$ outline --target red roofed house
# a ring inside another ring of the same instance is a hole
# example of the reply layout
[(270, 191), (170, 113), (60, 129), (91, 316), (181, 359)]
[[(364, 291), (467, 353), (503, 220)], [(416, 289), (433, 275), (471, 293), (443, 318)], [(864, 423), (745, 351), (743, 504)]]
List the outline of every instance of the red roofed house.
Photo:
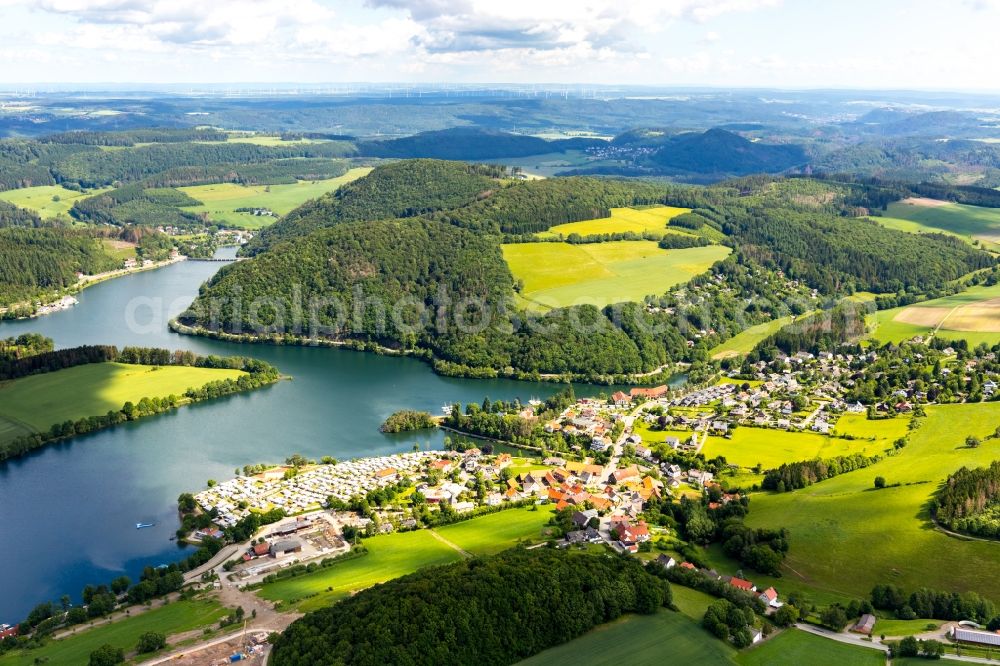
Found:
[(618, 392), (613, 393), (611, 397), (613, 402), (616, 406), (623, 407), (627, 406), (631, 401), (630, 396), (621, 391), (616, 391)]
[(776, 591), (773, 587), (769, 587), (758, 595), (758, 598), (768, 606), (774, 608), (780, 608), (784, 604), (778, 600), (778, 595)]
[(649, 540), (649, 536), (648, 528), (645, 522), (641, 521), (633, 526), (627, 522), (618, 523), (614, 529), (619, 542), (622, 546), (631, 550), (639, 543)]
[(631, 397), (642, 397), (652, 399), (658, 398), (666, 394), (669, 389), (665, 384), (654, 388), (631, 388), (630, 393)]
[(640, 475), (638, 470), (634, 465), (627, 468), (614, 470), (609, 477), (609, 482), (616, 485), (624, 482), (630, 479), (638, 479)]
[(689, 562), (683, 562), (679, 565), (683, 568), (694, 570), (696, 569), (695, 565)]
[(732, 586), (745, 591), (750, 592), (756, 591), (756, 587), (749, 581), (735, 577), (732, 577), (729, 582)]
[(436, 460), (431, 462), (429, 466), (431, 470), (446, 473), (450, 471), (453, 467), (453, 462), (449, 460), (442, 459), (440, 460)]
[(19, 625), (11, 626), (3, 623), (0, 627), (0, 641), (10, 637), (17, 637), (19, 630)]
[(267, 542), (263, 542), (257, 544), (253, 546), (253, 551), (254, 555), (259, 557), (269, 555), (270, 546)]

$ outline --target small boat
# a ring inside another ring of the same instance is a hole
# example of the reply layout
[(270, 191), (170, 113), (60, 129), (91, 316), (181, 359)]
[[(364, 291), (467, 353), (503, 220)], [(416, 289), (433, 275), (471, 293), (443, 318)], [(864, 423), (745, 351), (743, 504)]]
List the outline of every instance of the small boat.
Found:
[(155, 523), (136, 523), (136, 529), (140, 529), (147, 528), (155, 526)]

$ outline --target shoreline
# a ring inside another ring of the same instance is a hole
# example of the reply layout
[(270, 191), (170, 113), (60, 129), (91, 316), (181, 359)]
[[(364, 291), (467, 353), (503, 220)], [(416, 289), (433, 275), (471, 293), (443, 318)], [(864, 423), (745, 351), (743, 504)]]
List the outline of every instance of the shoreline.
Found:
[[(88, 276), (84, 274), (74, 285), (64, 288), (56, 299), (41, 303), (31, 315), (8, 318), (11, 320), (20, 321), (38, 318), (74, 307), (78, 302), (74, 296), (87, 288), (103, 282), (125, 276), (166, 267), (190, 259), (180, 254), (177, 258), (156, 262), (148, 266), (139, 266), (128, 269), (124, 268)], [(0, 320), (4, 319), (6, 314), (17, 309), (27, 307), (35, 307), (33, 303), (17, 303), (0, 309)], [(73, 299), (73, 304), (66, 305), (64, 300), (68, 297)]]
[(530, 382), (565, 383), (578, 383), (599, 386), (650, 385), (670, 382), (673, 378), (685, 372), (686, 364), (680, 363), (673, 366), (676, 372), (668, 373), (663, 370), (664, 366), (650, 372), (625, 375), (587, 375), (576, 373), (559, 374), (500, 370), (493, 368), (471, 368), (466, 372), (458, 371), (459, 366), (435, 357), (430, 350), (407, 350), (388, 348), (373, 342), (357, 340), (336, 340), (290, 335), (269, 335), (235, 334), (212, 330), (199, 326), (188, 326), (175, 318), (168, 321), (168, 327), (172, 332), (182, 335), (189, 335), (240, 344), (269, 344), (277, 346), (315, 346), (373, 353), (384, 355), (416, 358), (430, 364), (434, 373), (442, 376), (472, 379), (507, 379)]

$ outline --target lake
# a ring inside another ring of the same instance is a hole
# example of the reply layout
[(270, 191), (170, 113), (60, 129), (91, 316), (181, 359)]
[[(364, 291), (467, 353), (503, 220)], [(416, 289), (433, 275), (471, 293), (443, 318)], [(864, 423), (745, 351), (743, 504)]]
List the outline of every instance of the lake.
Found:
[[(0, 338), (33, 331), (53, 338), (58, 348), (90, 344), (136, 345), (191, 350), (202, 354), (249, 355), (268, 361), (293, 379), (260, 390), (187, 407), (48, 447), (0, 467), (0, 544), (4, 545), (0, 570), (0, 623), (20, 620), (36, 603), (69, 594), (76, 600), (85, 583), (105, 583), (124, 573), (136, 581), (143, 567), (179, 560), (186, 553), (169, 539), (177, 529), (176, 498), (182, 492), (203, 490), (208, 479), (230, 479), (236, 467), (259, 462), (280, 462), (294, 452), (313, 458), (329, 455), (341, 459), (411, 450), (414, 445), (440, 447), (444, 436), (439, 430), (386, 436), (377, 430), (387, 415), (408, 407), (438, 413), (445, 403), (549, 396), (559, 386), (499, 380), (467, 380), (437, 376), (424, 361), (327, 348), (236, 344), (173, 334), (166, 324), (195, 298), (199, 285), (226, 264), (188, 261), (156, 270), (138, 273), (96, 285), (78, 294), (79, 305), (38, 319), (0, 323)], [(155, 527), (137, 530), (136, 522), (155, 522)], [(606, 389), (585, 386), (579, 393), (596, 393)]]

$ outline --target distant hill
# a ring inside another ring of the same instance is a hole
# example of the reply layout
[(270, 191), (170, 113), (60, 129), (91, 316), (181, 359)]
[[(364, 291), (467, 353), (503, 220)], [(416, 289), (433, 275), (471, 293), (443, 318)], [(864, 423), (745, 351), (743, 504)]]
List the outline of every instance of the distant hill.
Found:
[(722, 174), (745, 175), (756, 173), (776, 173), (808, 161), (805, 152), (800, 145), (782, 145), (751, 142), (735, 133), (720, 129), (711, 129), (703, 133), (689, 133), (674, 136), (652, 155), (651, 162), (665, 170), (706, 174)]
[(853, 133), (876, 135), (887, 137), (971, 137), (991, 135), (997, 132), (987, 131), (982, 122), (973, 114), (955, 111), (911, 112), (883, 108), (874, 109), (850, 123), (845, 123), (841, 126)]
[(443, 130), (424, 132), (407, 137), (381, 141), (367, 141), (358, 143), (359, 155), (386, 158), (431, 158), (453, 160), (476, 160), (520, 157), (572, 150), (583, 150), (592, 146), (604, 144), (603, 140), (578, 138), (549, 141), (541, 138), (473, 127), (457, 127)]

